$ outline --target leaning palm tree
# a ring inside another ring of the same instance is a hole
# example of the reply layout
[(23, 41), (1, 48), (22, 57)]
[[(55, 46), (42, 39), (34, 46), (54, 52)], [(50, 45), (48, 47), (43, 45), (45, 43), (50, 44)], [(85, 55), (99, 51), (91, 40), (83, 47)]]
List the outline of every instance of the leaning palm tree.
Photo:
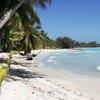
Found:
[(46, 3), (50, 3), (51, 0), (12, 0), (6, 1), (2, 0), (0, 1), (2, 5), (0, 5), (0, 10), (1, 8), (0, 12), (1, 12), (0, 18), (1, 16), (0, 21), (0, 30), (2, 28), (7, 21), (11, 18), (13, 14), (15, 14), (16, 11), (25, 4), (31, 5), (32, 8), (32, 6), (35, 7), (33, 6), (38, 5), (43, 8), (46, 8), (46, 4), (45, 6)]
[[(24, 0), (21, 0), (19, 3), (15, 4), (14, 8), (13, 5), (12, 5), (11, 6), (9, 9), (9, 6), (6, 8), (4, 9), (8, 9), (6, 12), (6, 14), (5, 11), (1, 13), (5, 13), (4, 14), (1, 18), (0, 21), (0, 30), (4, 25), (12, 16), (16, 11), (24, 2)], [(12, 3), (13, 1), (14, 0), (10, 0), (10, 3), (7, 3), (10, 5), (11, 4), (12, 4)]]

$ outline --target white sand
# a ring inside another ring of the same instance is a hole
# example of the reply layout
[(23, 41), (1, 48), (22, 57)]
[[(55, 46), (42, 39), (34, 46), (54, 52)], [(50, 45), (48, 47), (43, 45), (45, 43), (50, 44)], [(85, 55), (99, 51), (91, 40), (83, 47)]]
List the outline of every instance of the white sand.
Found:
[[(81, 85), (79, 81), (79, 83), (77, 82), (82, 78), (77, 77), (78, 76), (77, 75), (73, 76), (72, 74), (68, 73), (66, 75), (66, 72), (59, 70), (56, 71), (51, 69), (47, 69), (43, 67), (35, 67), (42, 65), (42, 63), (41, 61), (47, 57), (49, 55), (50, 55), (55, 52), (60, 52), (60, 50), (56, 51), (57, 50), (43, 50), (38, 56), (33, 59), (32, 63), (34, 63), (34, 66), (29, 64), (30, 67), (25, 67), (18, 65), (12, 65), (10, 66), (14, 69), (23, 69), (37, 74), (34, 74), (35, 78), (25, 78), (25, 79), (13, 76), (12, 77), (16, 79), (16, 81), (12, 80), (7, 81), (3, 82), (1, 91), (0, 100), (92, 100), (93, 96), (92, 98), (92, 94), (89, 98), (89, 95), (86, 95), (88, 92), (85, 94), (86, 91), (81, 91), (83, 87), (80, 87), (83, 85)], [(31, 63), (31, 61), (26, 61), (25, 58), (19, 59), (18, 58), (19, 55), (15, 56), (14, 55), (14, 60), (16, 60), (18, 62), (23, 64), (23, 62), (26, 63)], [(72, 51), (73, 50), (68, 50), (68, 52)], [(83, 80), (80, 81), (84, 82)], [(87, 81), (88, 83), (88, 80), (84, 80)], [(87, 85), (84, 85), (82, 86), (86, 86)], [(76, 78), (74, 78), (75, 76), (76, 76)], [(61, 72), (60, 74), (58, 73)], [(38, 53), (37, 51), (36, 53)], [(76, 81), (77, 79), (78, 81)], [(92, 80), (91, 82), (93, 82)], [(97, 100), (96, 98), (95, 100)], [(99, 98), (98, 100), (100, 100)], [(69, 76), (66, 76), (67, 75)], [(67, 79), (69, 80), (66, 80)]]

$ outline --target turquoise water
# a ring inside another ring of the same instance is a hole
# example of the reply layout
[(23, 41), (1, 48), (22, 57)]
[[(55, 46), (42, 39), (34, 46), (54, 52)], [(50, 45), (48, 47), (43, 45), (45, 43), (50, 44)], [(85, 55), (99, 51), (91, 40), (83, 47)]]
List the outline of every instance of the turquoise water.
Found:
[(59, 52), (57, 52), (48, 57), (48, 60), (47, 58), (45, 63), (46, 64), (50, 67), (62, 69), (66, 71), (67, 71), (79, 74), (94, 76), (99, 76), (100, 78), (100, 69), (99, 71), (100, 67), (100, 48), (82, 48), (84, 49), (74, 50), (70, 51), (70, 52), (66, 50), (63, 50)]

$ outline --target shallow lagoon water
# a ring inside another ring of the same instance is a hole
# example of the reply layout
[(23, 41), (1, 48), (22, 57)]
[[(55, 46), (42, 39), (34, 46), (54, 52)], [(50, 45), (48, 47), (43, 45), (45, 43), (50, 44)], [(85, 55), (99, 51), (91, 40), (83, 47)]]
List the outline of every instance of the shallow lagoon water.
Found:
[(61, 69), (65, 71), (68, 71), (76, 74), (80, 74), (84, 75), (93, 76), (100, 77), (100, 69), (99, 71), (100, 65), (100, 48), (83, 48), (81, 49), (77, 49), (76, 51), (76, 49), (69, 52), (66, 50), (61, 50), (60, 52), (56, 52), (49, 56), (46, 60), (45, 62), (44, 60), (44, 64), (47, 64), (48, 66), (49, 67)]

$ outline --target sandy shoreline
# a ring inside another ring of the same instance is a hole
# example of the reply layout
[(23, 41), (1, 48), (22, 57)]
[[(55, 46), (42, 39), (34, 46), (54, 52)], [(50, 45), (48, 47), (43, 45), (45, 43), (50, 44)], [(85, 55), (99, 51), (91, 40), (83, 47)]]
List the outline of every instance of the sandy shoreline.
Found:
[[(45, 73), (47, 76), (48, 77), (49, 75), (49, 78), (59, 81), (61, 85), (62, 84), (66, 89), (69, 89), (75, 92), (75, 91), (80, 93), (81, 94), (85, 95), (85, 96), (90, 98), (94, 98), (94, 100), (100, 100), (100, 94), (99, 96), (100, 89), (100, 85), (99, 87), (100, 82), (100, 78), (89, 76), (89, 77), (84, 75), (80, 75), (78, 74), (72, 73), (59, 69), (54, 69), (46, 67), (49, 65), (44, 65), (42, 68), (38, 67), (33, 69), (36, 71), (41, 73)], [(66, 51), (70, 53), (70, 52), (74, 52), (75, 50), (72, 49), (68, 50), (64, 49), (66, 50), (46, 50), (46, 51), (44, 50), (41, 54), (39, 58), (45, 59), (45, 55), (44, 57), (45, 51), (48, 55), (52, 55), (52, 53), (56, 53)]]
[[(73, 77), (73, 75), (69, 73), (63, 72), (65, 71), (59, 70), (59, 69), (55, 71), (55, 70), (45, 68), (45, 66), (41, 67), (42, 61), (44, 59), (48, 56), (55, 52), (62, 52), (59, 50), (42, 50), (40, 54), (37, 57), (33, 58), (33, 61), (27, 61), (22, 59), (18, 59), (15, 54), (14, 59), (14, 60), (20, 63), (20, 65), (11, 65), (12, 69), (22, 69), (27, 72), (27, 71), (30, 72), (30, 76), (28, 78), (25, 78), (13, 75), (12, 78), (16, 79), (15, 80), (9, 79), (3, 83), (2, 88), (2, 93), (0, 96), (0, 100), (99, 100), (99, 98), (93, 99), (94, 97), (94, 93), (86, 94), (91, 91), (91, 88), (89, 92), (88, 88), (86, 93), (86, 90), (83, 88), (88, 84), (84, 84), (82, 88), (82, 85), (79, 83), (84, 82), (89, 82), (89, 80), (88, 79), (84, 80), (85, 78), (83, 77), (82, 79), (77, 76), (77, 75)], [(100, 85), (96, 83), (91, 79), (90, 83), (91, 82), (94, 82), (93, 86), (95, 84)], [(25, 73), (26, 77), (27, 75), (29, 73)], [(68, 52), (72, 51), (73, 50), (68, 50)], [(36, 53), (40, 52), (38, 51), (34, 52)], [(93, 88), (95, 92), (95, 87), (93, 87)], [(33, 63), (34, 64), (27, 64), (29, 63)], [(99, 95), (99, 90), (98, 93), (97, 95)], [(20, 66), (23, 65), (25, 66)], [(29, 78), (30, 77), (31, 75), (31, 78)], [(26, 65), (25, 64), (26, 62)], [(28, 68), (27, 66), (28, 65)], [(92, 88), (92, 85), (91, 86)]]

